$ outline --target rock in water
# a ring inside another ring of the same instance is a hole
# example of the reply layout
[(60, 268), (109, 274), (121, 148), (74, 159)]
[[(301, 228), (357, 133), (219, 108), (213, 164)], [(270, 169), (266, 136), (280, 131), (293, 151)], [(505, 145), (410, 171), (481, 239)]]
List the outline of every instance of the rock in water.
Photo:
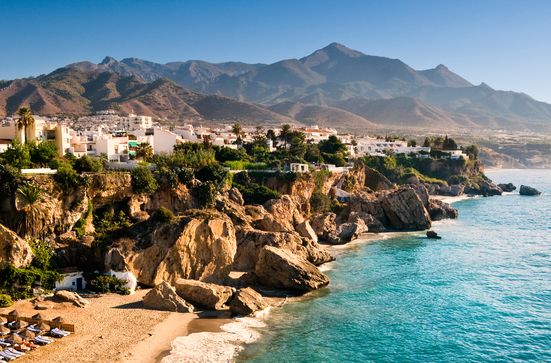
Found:
[(0, 224), (0, 268), (10, 265), (14, 265), (16, 267), (24, 267), (30, 264), (33, 258), (33, 253), (31, 248), (27, 242), (21, 238), (14, 232)]
[(239, 289), (233, 296), (228, 304), (232, 315), (236, 315), (245, 316), (249, 315), (261, 310), (265, 309), (267, 305), (264, 301), (263, 297), (253, 289), (249, 287), (247, 288)]
[(151, 309), (171, 311), (174, 312), (193, 312), (194, 309), (192, 305), (188, 303), (178, 295), (175, 289), (171, 285), (166, 282), (162, 282), (146, 294), (143, 298), (144, 306)]
[(436, 221), (444, 219), (456, 219), (458, 216), (458, 211), (449, 204), (442, 201), (438, 199), (432, 198), (429, 201), (428, 211), (432, 221)]
[(255, 267), (255, 274), (259, 282), (266, 287), (278, 288), (300, 292), (305, 292), (317, 289), (326, 286), (329, 282), (329, 278), (315, 266), (309, 262), (287, 251), (266, 245), (261, 251)]
[(512, 191), (516, 190), (516, 185), (515, 187), (512, 183), (509, 183), (505, 184), (498, 184), (498, 187), (504, 192), (514, 192)]
[(178, 295), (187, 301), (199, 307), (200, 307), (212, 310), (220, 310), (232, 296), (234, 292), (234, 289), (230, 287), (220, 285), (201, 282), (201, 281), (185, 279), (178, 279), (175, 283), (175, 289)]
[(528, 196), (537, 196), (541, 194), (541, 192), (534, 188), (529, 186), (521, 185), (519, 190), (519, 194), (521, 195)]
[(55, 292), (54, 297), (62, 301), (66, 302), (70, 302), (74, 304), (75, 306), (83, 308), (87, 307), (90, 303), (89, 301), (81, 297), (81, 296), (74, 292), (66, 290), (60, 290)]
[(422, 230), (430, 228), (431, 224), (430, 217), (418, 195), (414, 189), (405, 187), (391, 193), (382, 199), (382, 207), (389, 222), (390, 227), (401, 230)]
[(351, 222), (341, 224), (339, 227), (339, 243), (346, 243), (358, 238), (362, 234), (367, 232), (368, 228), (365, 223), (361, 218), (357, 218), (357, 219)]
[(427, 238), (432, 239), (441, 239), (440, 235), (439, 237), (438, 234), (434, 231), (430, 230), (426, 232), (426, 234)]

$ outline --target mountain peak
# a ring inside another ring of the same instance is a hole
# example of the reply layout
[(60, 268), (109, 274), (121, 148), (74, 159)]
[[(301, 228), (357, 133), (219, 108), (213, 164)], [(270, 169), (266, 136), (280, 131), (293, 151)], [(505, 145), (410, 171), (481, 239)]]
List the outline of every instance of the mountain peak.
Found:
[(449, 71), (449, 70), (445, 65), (441, 64), (440, 64), (436, 66), (435, 69), (436, 70), (445, 71)]
[(358, 57), (364, 55), (364, 54), (360, 52), (347, 47), (344, 45), (340, 43), (336, 42), (331, 43), (325, 47), (317, 51), (324, 51), (328, 53), (337, 54), (342, 54), (346, 55), (350, 57)]
[(117, 61), (116, 59), (110, 56), (106, 56), (102, 61), (100, 64), (101, 65), (106, 65), (114, 63), (118, 62)]

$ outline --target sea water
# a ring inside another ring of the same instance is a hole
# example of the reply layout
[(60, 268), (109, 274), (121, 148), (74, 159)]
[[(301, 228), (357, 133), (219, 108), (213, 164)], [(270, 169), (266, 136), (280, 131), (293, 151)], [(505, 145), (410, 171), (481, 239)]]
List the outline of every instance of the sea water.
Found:
[(487, 173), (495, 182), (512, 182), (518, 187), (522, 183), (533, 186), (545, 193), (540, 197), (526, 197), (514, 193), (496, 197), (467, 199), (453, 204), (460, 212), (459, 220), (439, 222), (432, 227), (444, 238), (440, 240), (427, 240), (422, 232), (412, 233), (363, 244), (355, 244), (339, 256), (327, 272), (331, 279), (329, 287), (312, 293), (303, 300), (272, 311), (265, 328), (258, 329), (263, 337), (255, 343), (247, 345), (237, 360), (251, 362), (551, 362), (551, 170), (516, 170)]

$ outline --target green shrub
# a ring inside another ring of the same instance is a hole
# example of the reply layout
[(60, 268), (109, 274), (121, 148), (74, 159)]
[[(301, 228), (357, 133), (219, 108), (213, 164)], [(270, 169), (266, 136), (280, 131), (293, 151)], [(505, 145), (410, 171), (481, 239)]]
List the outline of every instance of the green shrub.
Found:
[(87, 221), (90, 216), (93, 216), (93, 205), (91, 200), (89, 200), (87, 210), (84, 216), (81, 217), (75, 224), (72, 230), (76, 233), (77, 237), (82, 238), (85, 234), (85, 229)]
[(85, 179), (77, 173), (69, 163), (65, 162), (61, 162), (58, 167), (55, 175), (54, 173), (54, 179), (62, 190), (66, 193), (68, 193), (73, 190), (85, 183)]
[(56, 146), (55, 142), (49, 141), (45, 141), (37, 144), (30, 144), (29, 148), (31, 161), (34, 165), (44, 166), (48, 165), (52, 160), (57, 158), (58, 156), (57, 146)]
[(5, 163), (19, 169), (24, 168), (29, 168), (31, 165), (31, 159), (29, 149), (29, 147), (16, 140), (14, 140), (4, 153), (0, 154)]
[(107, 293), (112, 292), (127, 295), (131, 292), (129, 290), (125, 285), (129, 282), (126, 280), (115, 277), (116, 276), (100, 275), (95, 274), (86, 277), (87, 281), (88, 281), (87, 288), (88, 289), (94, 292), (101, 293)]
[(13, 305), (13, 302), (12, 297), (6, 294), (0, 294), (0, 308), (4, 308)]
[(87, 155), (86, 155), (74, 160), (73, 164), (74, 168), (78, 173), (89, 172), (98, 172), (102, 171), (103, 167), (102, 161), (98, 158), (91, 157)]
[(54, 289), (56, 281), (60, 280), (61, 276), (58, 272), (50, 270), (43, 270), (33, 266), (26, 268), (17, 268), (13, 265), (9, 265), (0, 270), (0, 290), (8, 293), (15, 299), (23, 299), (32, 297), (32, 288), (34, 284), (39, 284), (43, 288), (49, 290)]
[(151, 171), (148, 167), (140, 165), (131, 171), (131, 179), (133, 191), (137, 193), (152, 193), (156, 191), (158, 187), (158, 185)]
[(217, 188), (222, 188), (229, 178), (229, 172), (224, 167), (219, 164), (211, 164), (206, 166), (205, 166), (196, 171), (195, 176), (198, 179), (203, 182), (211, 182)]
[(213, 182), (209, 181), (200, 184), (194, 187), (192, 191), (194, 195), (197, 199), (200, 205), (204, 208), (210, 208), (214, 205), (217, 193), (217, 189)]
[(154, 220), (163, 223), (168, 223), (174, 220), (175, 216), (173, 212), (168, 209), (164, 207), (160, 207), (160, 208), (154, 211), (151, 217)]
[(49, 242), (42, 240), (35, 240), (30, 242), (30, 246), (33, 252), (34, 256), (31, 265), (37, 268), (42, 270), (46, 270), (50, 269), (52, 259), (55, 253), (53, 246)]

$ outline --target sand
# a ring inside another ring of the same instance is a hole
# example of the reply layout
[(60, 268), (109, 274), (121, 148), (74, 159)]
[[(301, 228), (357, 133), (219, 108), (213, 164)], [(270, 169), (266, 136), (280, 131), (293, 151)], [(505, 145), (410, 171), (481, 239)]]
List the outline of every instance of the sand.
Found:
[[(66, 322), (74, 324), (76, 332), (72, 335), (62, 339), (58, 339), (52, 344), (36, 349), (16, 361), (23, 363), (30, 362), (61, 362), (65, 363), (94, 362), (154, 362), (160, 360), (171, 348), (171, 342), (178, 336), (188, 335), (187, 326), (198, 315), (189, 313), (173, 313), (146, 309), (141, 302), (143, 296), (148, 290), (142, 290), (131, 296), (125, 296), (114, 294), (107, 294), (100, 297), (87, 299), (92, 303), (86, 308), (78, 308), (69, 303), (56, 303), (51, 310), (38, 311), (47, 319), (62, 315)], [(29, 301), (18, 301), (12, 307), (0, 310), (3, 314), (15, 308), (19, 311), (20, 315), (29, 317), (37, 313)]]

